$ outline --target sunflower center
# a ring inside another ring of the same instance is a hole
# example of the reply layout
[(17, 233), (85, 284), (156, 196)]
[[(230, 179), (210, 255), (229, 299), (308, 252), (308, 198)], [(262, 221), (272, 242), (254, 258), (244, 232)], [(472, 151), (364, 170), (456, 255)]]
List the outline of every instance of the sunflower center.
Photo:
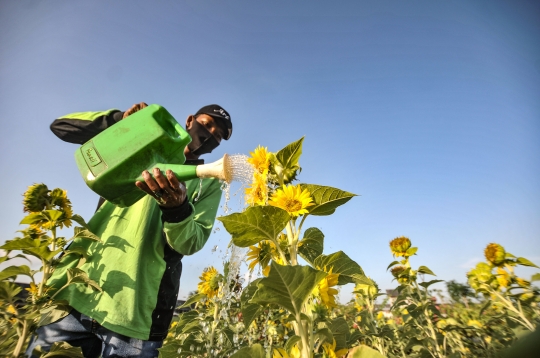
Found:
[(286, 211), (290, 212), (294, 212), (298, 211), (302, 209), (302, 202), (296, 199), (292, 198), (285, 200), (285, 205)]

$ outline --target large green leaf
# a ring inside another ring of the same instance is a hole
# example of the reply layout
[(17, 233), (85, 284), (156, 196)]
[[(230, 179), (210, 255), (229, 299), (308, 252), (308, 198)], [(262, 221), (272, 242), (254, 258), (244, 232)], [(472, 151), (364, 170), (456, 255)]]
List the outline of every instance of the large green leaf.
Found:
[(344, 348), (347, 348), (347, 345), (350, 335), (349, 327), (346, 321), (343, 317), (338, 317), (331, 321), (330, 329), (336, 342), (336, 346), (334, 350), (337, 351)]
[(298, 252), (300, 256), (308, 262), (313, 264), (314, 260), (323, 253), (324, 245), (324, 234), (317, 228), (310, 228), (305, 231), (303, 239), (299, 243), (299, 248)]
[(254, 303), (265, 304), (276, 304), (286, 309), (297, 317), (299, 317), (303, 305), (312, 292), (316, 285), (327, 275), (325, 272), (314, 269), (308, 266), (282, 266), (272, 261), (270, 272), (268, 277), (262, 278), (258, 285), (258, 289), (250, 301)]
[(289, 214), (285, 210), (271, 206), (254, 206), (241, 213), (236, 213), (218, 218), (223, 224), (225, 228), (232, 236), (232, 240), (234, 244), (240, 247), (247, 247), (256, 244), (262, 240), (274, 240), (277, 236), (285, 227), (290, 218)]
[(332, 344), (334, 339), (332, 332), (327, 328), (322, 328), (318, 330), (314, 333), (314, 335), (315, 339), (319, 339), (320, 344), (327, 342), (326, 343)]
[(330, 215), (334, 213), (337, 207), (344, 204), (356, 195), (339, 189), (327, 186), (323, 186), (312, 184), (301, 184), (302, 189), (306, 189), (310, 192), (314, 205), (307, 208), (309, 210), (309, 214), (321, 216)]
[(253, 346), (247, 347), (242, 348), (232, 355), (231, 358), (265, 358), (265, 352), (263, 348), (260, 344), (254, 344)]
[(371, 285), (373, 282), (366, 277), (361, 267), (353, 260), (348, 257), (344, 252), (340, 251), (329, 255), (321, 255), (315, 259), (314, 263), (316, 267), (326, 272), (332, 271), (333, 274), (339, 274), (338, 281), (338, 285), (343, 285), (349, 283), (362, 283)]
[(26, 224), (31, 225), (42, 221), (47, 219), (47, 218), (43, 216), (41, 212), (37, 212), (35, 213), (31, 213), (23, 218), (20, 223), (21, 224)]
[(0, 281), (8, 278), (15, 277), (19, 275), (23, 275), (27, 276), (32, 277), (31, 271), (29, 267), (26, 265), (22, 265), (20, 266), (10, 266), (0, 271)]
[(302, 145), (304, 138), (302, 138), (294, 142), (289, 144), (281, 150), (277, 152), (272, 163), (273, 169), (278, 175), (281, 174), (284, 180), (284, 184), (288, 184), (295, 179), (298, 172), (301, 169), (298, 162), (300, 157), (302, 153)]
[(44, 260), (49, 261), (60, 252), (62, 251), (62, 248), (54, 251), (51, 251), (48, 246), (48, 243), (39, 239), (33, 239), (29, 237), (7, 241), (4, 245), (0, 246), (0, 249), (4, 249), (9, 251), (16, 250), (21, 250), (25, 253), (32, 255)]
[(352, 348), (347, 356), (349, 358), (386, 358), (382, 354), (370, 347), (365, 345), (360, 345), (360, 346)]

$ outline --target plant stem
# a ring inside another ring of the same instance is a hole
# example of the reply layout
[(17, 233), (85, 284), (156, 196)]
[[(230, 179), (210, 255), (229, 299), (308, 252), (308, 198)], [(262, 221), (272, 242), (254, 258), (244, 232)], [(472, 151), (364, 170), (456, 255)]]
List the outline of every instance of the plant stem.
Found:
[(21, 334), (20, 335), (13, 353), (13, 357), (19, 357), (21, 353), (24, 344), (26, 340), (27, 336), (29, 332), (29, 327), (28, 320), (24, 320), (23, 323), (23, 329)]

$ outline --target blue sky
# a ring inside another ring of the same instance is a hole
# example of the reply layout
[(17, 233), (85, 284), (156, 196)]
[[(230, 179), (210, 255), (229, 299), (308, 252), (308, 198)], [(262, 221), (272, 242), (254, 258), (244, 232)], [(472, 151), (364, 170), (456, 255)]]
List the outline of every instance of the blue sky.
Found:
[[(430, 267), (440, 279), (465, 281), (465, 272), (483, 257), (483, 248), (490, 242), (499, 242), (515, 255), (524, 256), (540, 265), (540, 4), (535, 1), (294, 1), (129, 1), (4, 1), (0, 2), (0, 136), (1, 164), (5, 170), (1, 183), (0, 232), (2, 241), (13, 238), (23, 215), (20, 195), (35, 181), (66, 189), (76, 212), (90, 219), (98, 199), (80, 179), (73, 157), (76, 146), (60, 141), (47, 128), (56, 117), (72, 112), (118, 108), (123, 110), (140, 101), (162, 104), (182, 123), (203, 104), (218, 103), (230, 112), (234, 125), (233, 138), (205, 159), (216, 160), (224, 153), (247, 153), (260, 144), (274, 151), (305, 135), (300, 181), (332, 186), (360, 194), (330, 217), (308, 219), (305, 227), (318, 226), (326, 235), (325, 254), (343, 249), (384, 289), (395, 286), (385, 269), (392, 259), (387, 243), (396, 236), (407, 235), (420, 250), (411, 263)], [(229, 238), (222, 228), (211, 237), (203, 252), (184, 259), (181, 296), (194, 288), (203, 267), (213, 264), (219, 267)], [(231, 200), (238, 207), (240, 194)], [(527, 276), (535, 270), (521, 270)]]

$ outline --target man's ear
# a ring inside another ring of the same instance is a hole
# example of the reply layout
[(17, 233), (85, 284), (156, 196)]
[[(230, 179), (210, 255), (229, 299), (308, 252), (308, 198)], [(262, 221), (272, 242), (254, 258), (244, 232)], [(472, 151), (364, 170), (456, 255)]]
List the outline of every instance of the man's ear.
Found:
[(189, 130), (191, 128), (192, 124), (192, 123), (195, 119), (196, 118), (192, 115), (189, 115), (186, 120), (186, 130)]

